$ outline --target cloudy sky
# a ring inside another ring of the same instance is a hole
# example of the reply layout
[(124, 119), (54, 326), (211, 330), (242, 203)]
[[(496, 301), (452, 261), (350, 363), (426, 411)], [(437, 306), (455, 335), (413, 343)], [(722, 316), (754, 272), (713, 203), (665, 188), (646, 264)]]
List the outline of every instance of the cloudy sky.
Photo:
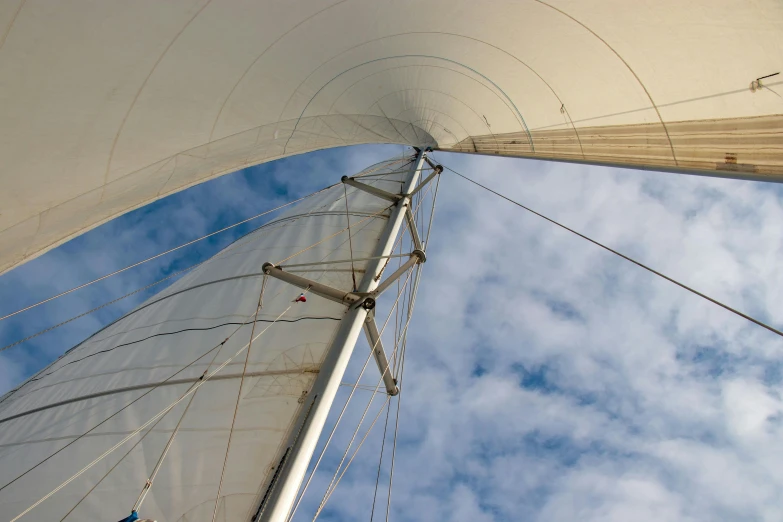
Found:
[[(783, 398), (781, 394), (783, 339), (618, 258), (446, 172), (441, 183), (433, 233), (410, 334), (395, 472), (392, 520), (511, 521), (608, 521), (783, 520)], [(778, 185), (541, 162), (435, 153), (437, 160), (736, 308), (778, 326), (783, 324), (778, 308), (783, 299), (783, 285), (777, 268), (783, 246), (783, 193)], [(403, 153), (400, 146), (370, 146), (319, 152), (251, 168), (190, 189), (122, 217), (0, 277), (0, 315), (338, 181), (368, 164)], [(262, 221), (248, 224), (0, 323), (0, 344), (5, 345), (206, 258)], [(0, 393), (12, 388), (83, 338), (162, 288), (164, 283), (0, 354)], [(322, 520), (369, 520), (382, 424), (373, 433), (331, 499)], [(301, 520), (308, 520), (350, 436), (350, 430), (339, 435), (302, 508)], [(384, 519), (385, 493), (380, 491), (375, 520)], [(365, 352), (358, 352), (349, 374), (362, 364)]]

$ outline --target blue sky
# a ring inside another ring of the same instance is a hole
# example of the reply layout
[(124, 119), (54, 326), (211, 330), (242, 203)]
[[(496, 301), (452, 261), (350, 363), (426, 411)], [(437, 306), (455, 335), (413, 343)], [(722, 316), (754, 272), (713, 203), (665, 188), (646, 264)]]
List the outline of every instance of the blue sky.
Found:
[[(447, 173), (441, 184), (433, 234), (411, 331), (394, 493), (395, 520), (687, 521), (698, 520), (780, 520), (783, 516), (779, 501), (783, 492), (781, 339)], [(778, 185), (521, 160), (435, 153), (441, 162), (726, 303), (780, 326), (783, 285), (778, 267), (783, 247), (783, 199)], [(187, 190), (114, 220), (0, 277), (0, 315), (321, 188), (376, 161), (403, 153), (400, 146), (366, 146), (318, 152), (250, 168)], [(208, 257), (267, 218), (240, 227), (0, 323), (0, 344), (7, 344)], [(11, 388), (82, 339), (159, 290), (163, 284), (0, 354), (0, 393)], [(324, 519), (368, 519), (380, 438), (375, 432), (330, 501)], [(313, 485), (315, 491), (328, 480), (350, 432), (337, 438), (335, 453)]]

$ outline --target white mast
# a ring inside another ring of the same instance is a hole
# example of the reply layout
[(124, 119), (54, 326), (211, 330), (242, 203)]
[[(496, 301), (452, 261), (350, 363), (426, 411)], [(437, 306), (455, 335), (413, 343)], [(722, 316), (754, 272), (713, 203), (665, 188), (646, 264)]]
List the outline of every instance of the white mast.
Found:
[[(361, 329), (365, 328), (388, 395), (399, 393), (374, 320), (374, 300), (425, 257), (410, 207), (415, 195), (442, 170), (437, 166), (420, 182), (426, 154), (419, 151), (412, 165), (410, 157), (380, 163), (360, 176), (328, 188), (232, 244), (163, 291), (68, 352), (0, 401), (0, 520), (87, 520), (127, 516), (133, 508), (141, 517), (165, 521), (208, 520), (286, 519)], [(383, 274), (407, 220), (414, 248), (402, 265)], [(306, 305), (294, 298), (299, 292), (294, 286), (306, 289)]]
[[(323, 364), (297, 422), (297, 428), (293, 430), (280, 465), (281, 469), (276, 472), (253, 520), (262, 520), (266, 522), (285, 522), (288, 518), (296, 496), (305, 474), (352, 353), (370, 311), (374, 306), (374, 302), (366, 300), (350, 304), (324, 360)], [(378, 288), (382, 270), (386, 260), (382, 258), (392, 253), (397, 236), (410, 213), (411, 195), (419, 179), (425, 162), (426, 152), (420, 150), (405, 179), (402, 192), (395, 207), (391, 211), (387, 224), (380, 237), (373, 257), (379, 257), (367, 264), (367, 269), (357, 289), (357, 294), (370, 293)], [(361, 184), (362, 188), (381, 197), (388, 196), (371, 187)], [(420, 248), (415, 226), (410, 226), (415, 245)], [(384, 378), (389, 389), (390, 371), (384, 371)], [(356, 182), (343, 177), (343, 181), (354, 186), (361, 186)], [(386, 281), (394, 279), (399, 271)], [(372, 337), (374, 328), (369, 328)]]

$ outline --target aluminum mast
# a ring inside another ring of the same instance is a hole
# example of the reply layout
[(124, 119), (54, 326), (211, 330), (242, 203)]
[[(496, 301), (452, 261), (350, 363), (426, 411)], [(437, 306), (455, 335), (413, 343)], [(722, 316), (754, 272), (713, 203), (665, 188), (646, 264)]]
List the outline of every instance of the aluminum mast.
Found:
[[(297, 424), (289, 439), (288, 447), (281, 462), (281, 468), (274, 477), (254, 519), (269, 522), (286, 522), (322, 431), (342, 378), (373, 303), (363, 301), (349, 304), (349, 309), (343, 318), (336, 335), (327, 353), (318, 376), (309, 394)], [(357, 290), (357, 294), (370, 293), (378, 287), (382, 270), (385, 264), (383, 257), (390, 255), (401, 227), (405, 224), (411, 201), (410, 195), (420, 178), (426, 155), (426, 151), (420, 151), (407, 174), (401, 195), (392, 209), (386, 227), (381, 234), (373, 257), (380, 257), (370, 262)]]

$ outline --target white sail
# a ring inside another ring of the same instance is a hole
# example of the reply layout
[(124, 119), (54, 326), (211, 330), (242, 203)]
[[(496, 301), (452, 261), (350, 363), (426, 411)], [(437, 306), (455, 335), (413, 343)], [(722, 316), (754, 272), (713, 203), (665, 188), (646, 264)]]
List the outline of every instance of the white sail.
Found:
[[(306, 302), (295, 302), (302, 290), (270, 277), (264, 282), (263, 263), (299, 264), (370, 257), (386, 224), (389, 202), (352, 187), (347, 188), (351, 230), (349, 241), (343, 184), (307, 199), (285, 214), (235, 242), (162, 292), (66, 353), (0, 402), (0, 520), (10, 521), (146, 423), (195, 386), (201, 386), (165, 414), (35, 508), (20, 520), (52, 521), (117, 520), (127, 516), (176, 429), (176, 436), (142, 505), (141, 516), (167, 522), (205, 520), (228, 521), (248, 521), (259, 506), (284, 451), (284, 446), (346, 307), (312, 294), (305, 296)], [(353, 290), (350, 262), (297, 268), (290, 271), (345, 292)], [(400, 172), (366, 179), (366, 183), (393, 192), (400, 192)], [(410, 169), (397, 160), (381, 166), (387, 171)], [(200, 379), (228, 361), (227, 365), (202, 385)], [(361, 279), (366, 260), (352, 264)], [(262, 306), (255, 321), (256, 307), (262, 292)], [(252, 337), (256, 336), (248, 350), (242, 351)]]
[(783, 178), (781, 75), (765, 77), (781, 71), (783, 10), (778, 0), (661, 0), (653, 2), (558, 0), (407, 0), (392, 2), (365, 0), (255, 0), (93, 1), (7, 0), (0, 4), (0, 270), (6, 270), (116, 216), (176, 191), (245, 166), (311, 150), (359, 143), (390, 142), (474, 152), (613, 164), (766, 179)]

